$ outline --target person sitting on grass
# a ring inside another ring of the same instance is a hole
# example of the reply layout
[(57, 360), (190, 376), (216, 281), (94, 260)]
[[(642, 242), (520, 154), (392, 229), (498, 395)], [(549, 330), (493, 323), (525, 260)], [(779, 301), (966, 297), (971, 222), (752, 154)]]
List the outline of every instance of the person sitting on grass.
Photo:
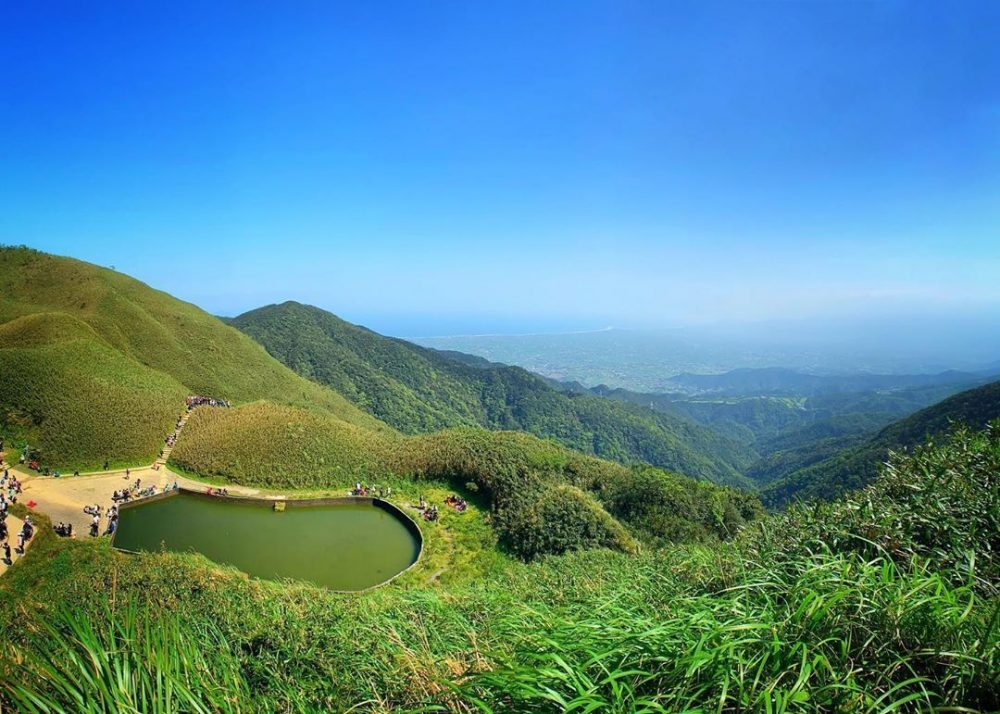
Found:
[(54, 531), (61, 537), (73, 537), (73, 531), (72, 524), (68, 523), (58, 522), (54, 527)]

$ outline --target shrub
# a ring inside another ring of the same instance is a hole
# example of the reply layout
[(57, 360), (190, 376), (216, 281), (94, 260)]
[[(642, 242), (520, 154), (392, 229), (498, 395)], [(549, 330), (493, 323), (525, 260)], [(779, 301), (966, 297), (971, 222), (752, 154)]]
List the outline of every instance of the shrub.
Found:
[(626, 551), (635, 550), (636, 544), (621, 525), (616, 521), (589, 495), (572, 486), (549, 486), (533, 499), (510, 503), (501, 511), (508, 533), (504, 534), (516, 554), (527, 559), (546, 554), (561, 554), (568, 551), (602, 547)]

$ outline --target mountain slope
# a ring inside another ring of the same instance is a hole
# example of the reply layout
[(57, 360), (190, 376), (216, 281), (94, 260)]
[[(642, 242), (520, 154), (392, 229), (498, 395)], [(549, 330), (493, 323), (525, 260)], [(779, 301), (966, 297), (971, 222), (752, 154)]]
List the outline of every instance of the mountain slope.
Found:
[(269, 353), (300, 374), (335, 389), (362, 408), (404, 432), (415, 434), (446, 427), (476, 425), (492, 429), (517, 430), (556, 440), (573, 449), (626, 463), (641, 461), (721, 483), (748, 485), (741, 473), (753, 456), (744, 448), (691, 421), (673, 415), (656, 413), (640, 406), (617, 403), (594, 396), (561, 392), (524, 369), (459, 358), (381, 335), (346, 322), (318, 308), (291, 302), (256, 309), (229, 321), (262, 344)]
[[(968, 381), (954, 381), (956, 372), (927, 376), (877, 377), (878, 380), (898, 380), (895, 387), (859, 392), (832, 392), (812, 395), (762, 396), (726, 396), (722, 394), (698, 395), (639, 393), (599, 386), (589, 391), (610, 399), (648, 406), (652, 410), (692, 420), (745, 447), (759, 456), (742, 472), (760, 487), (837, 455), (841, 451), (862, 445), (890, 424), (957, 393), (980, 385), (988, 380), (979, 376), (970, 376)], [(851, 377), (837, 377), (847, 384), (862, 384)], [(749, 370), (755, 374), (759, 372), (783, 374), (783, 370)], [(576, 385), (562, 385), (565, 390), (578, 391)], [(729, 380), (733, 373), (719, 376)]]
[[(631, 525), (632, 507), (615, 493), (632, 494), (633, 472), (617, 464), (586, 456), (529, 435), (464, 428), (408, 439), (331, 388), (303, 378), (273, 358), (251, 338), (201, 310), (111, 270), (23, 248), (0, 248), (0, 437), (18, 446), (26, 442), (39, 451), (41, 466), (66, 471), (115, 464), (151, 463), (191, 392), (228, 399), (232, 409), (196, 409), (171, 455), (171, 465), (249, 485), (279, 484), (339, 489), (359, 479), (450, 479), (457, 490), (474, 481), (490, 501), (492, 527), (511, 551), (523, 557), (594, 547), (634, 550), (636, 537), (663, 539), (694, 532), (707, 537), (727, 537), (761, 508), (754, 496), (658, 472), (651, 480), (660, 483), (661, 503), (689, 501), (699, 505), (654, 521), (646, 514)], [(364, 373), (371, 378), (391, 379), (391, 359)]]
[(920, 444), (927, 438), (945, 433), (953, 422), (963, 423), (977, 429), (994, 419), (1000, 418), (1000, 382), (995, 382), (959, 393), (888, 426), (864, 444), (838, 452), (827, 458), (790, 472), (765, 487), (761, 496), (769, 506), (780, 506), (797, 499), (823, 498), (828, 499), (871, 482), (890, 451), (907, 448)]
[(238, 401), (265, 399), (308, 406), (328, 412), (349, 423), (382, 431), (388, 428), (331, 390), (299, 377), (268, 355), (257, 343), (201, 310), (121, 274), (86, 263), (22, 248), (0, 248), (0, 419), (0, 431), (40, 448), (44, 464), (57, 468), (86, 468), (111, 463), (136, 463), (154, 457), (182, 407), (185, 395), (197, 393)]

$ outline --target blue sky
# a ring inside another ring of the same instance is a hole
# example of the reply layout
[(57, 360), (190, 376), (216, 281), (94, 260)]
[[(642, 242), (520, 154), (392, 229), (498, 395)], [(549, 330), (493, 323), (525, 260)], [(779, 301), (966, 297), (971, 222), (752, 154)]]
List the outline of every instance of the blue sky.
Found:
[(115, 267), (216, 313), (231, 314), (285, 298), (309, 302), (395, 335), (544, 330), (808, 316), (998, 310), (1000, 293), (1000, 2), (623, 3), (602, 3), (3, 3), (0, 12), (0, 243), (21, 243)]

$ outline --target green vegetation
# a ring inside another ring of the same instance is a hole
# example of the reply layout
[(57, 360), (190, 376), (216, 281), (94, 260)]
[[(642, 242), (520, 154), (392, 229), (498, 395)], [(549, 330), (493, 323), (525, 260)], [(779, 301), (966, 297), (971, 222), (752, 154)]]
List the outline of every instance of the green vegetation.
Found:
[[(774, 508), (802, 495), (830, 498), (871, 481), (877, 464), (884, 459), (889, 446), (918, 444), (926, 433), (938, 433), (947, 427), (947, 418), (938, 418), (936, 429), (917, 428), (907, 439), (887, 438), (874, 449), (868, 446), (884, 428), (891, 435), (891, 424), (956, 393), (964, 385), (978, 381), (973, 375), (946, 372), (939, 375), (814, 377), (784, 370), (738, 370), (722, 375), (687, 375), (686, 382), (711, 387), (717, 391), (692, 397), (676, 394), (647, 394), (599, 386), (589, 391), (609, 399), (644, 405), (661, 412), (683, 416), (711, 429), (744, 449), (744, 475), (757, 487), (763, 489), (762, 497)], [(971, 415), (979, 426), (1000, 412), (986, 409)], [(745, 396), (751, 389), (770, 390), (785, 396)], [(847, 391), (867, 385), (885, 386), (893, 388), (861, 392)], [(788, 393), (797, 388), (803, 392), (795, 397)], [(724, 388), (735, 390), (732, 394), (723, 393)]]
[(183, 406), (183, 397), (194, 392), (239, 401), (262, 399), (313, 406), (347, 422), (378, 430), (386, 427), (346, 401), (336, 393), (301, 378), (282, 366), (249, 338), (202, 311), (121, 274), (67, 258), (56, 257), (24, 248), (0, 248), (0, 374), (0, 434), (23, 440), (41, 449), (43, 464), (55, 468), (94, 468), (109, 460), (128, 463), (151, 462)]
[[(329, 388), (295, 375), (247, 336), (198, 309), (112, 271), (26, 249), (0, 248), (0, 366), (5, 376), (0, 388), (0, 436), (41, 449), (42, 465), (62, 470), (95, 468), (105, 463), (151, 463), (181, 409), (186, 394), (199, 393), (243, 403), (231, 409), (196, 410), (171, 457), (179, 467), (195, 473), (263, 487), (318, 488), (377, 478), (382, 482), (447, 478), (457, 489), (470, 481), (482, 489), (497, 537), (508, 550), (524, 558), (581, 548), (606, 547), (635, 550), (637, 545), (627, 526), (603, 508), (600, 490), (629, 471), (523, 435), (491, 432), (468, 427), (406, 439)], [(614, 451), (632, 438), (665, 440), (645, 448), (673, 450), (666, 433), (656, 435), (619, 420), (598, 439), (583, 424), (602, 420), (599, 400), (582, 401), (571, 420), (565, 414), (554, 416), (552, 430), (577, 429), (572, 439), (610, 445), (601, 451)], [(695, 490), (692, 483), (680, 479), (670, 482), (705, 498), (741, 501), (721, 521), (704, 508), (689, 524), (692, 533), (724, 536), (755, 511), (743, 507), (744, 496), (727, 491)], [(493, 402), (506, 402), (515, 381), (522, 380), (529, 395), (539, 381), (519, 369), (499, 379)], [(687, 447), (678, 445), (679, 461), (711, 462)], [(537, 400), (566, 401), (563, 396), (541, 384)], [(397, 354), (390, 352), (378, 367), (390, 373)], [(544, 421), (548, 406), (530, 412)], [(373, 335), (378, 344), (398, 344)]]
[(34, 327), (44, 328), (56, 321), (46, 316), (34, 316), (18, 321), (16, 334), (9, 323), (0, 353), (0, 429), (9, 436), (40, 450), (46, 464), (57, 467), (100, 468), (106, 460), (131, 464), (152, 461), (182, 409), (187, 390), (169, 376), (150, 369), (94, 339), (78, 338), (69, 333), (68, 339), (53, 343), (21, 347), (20, 337), (30, 345)]
[(686, 418), (671, 414), (660, 414), (642, 406), (617, 403), (585, 394), (569, 394), (551, 387), (545, 380), (520, 368), (488, 363), (482, 360), (437, 352), (398, 339), (388, 338), (346, 322), (318, 308), (291, 302), (256, 309), (229, 321), (262, 344), (270, 354), (301, 375), (335, 389), (363, 409), (405, 433), (416, 434), (454, 426), (480, 426), (492, 429), (523, 431), (558, 442), (573, 449), (628, 464), (642, 462), (725, 484), (751, 486), (741, 473), (750, 463), (745, 449)]
[[(428, 352), (367, 333), (343, 356), (349, 398), (293, 373), (245, 335), (200, 311), (110, 271), (24, 250), (0, 250), (0, 431), (42, 445), (50, 465), (86, 464), (109, 454), (151, 458), (189, 391), (232, 399), (236, 407), (195, 410), (172, 454), (173, 464), (207, 477), (305, 495), (342, 491), (357, 479), (392, 486), (401, 503), (457, 491), (470, 499), (470, 510), (419, 524), (425, 535), (425, 558), (401, 578), (375, 591), (345, 597), (295, 582), (263, 582), (195, 555), (162, 553), (125, 556), (101, 539), (59, 540), (43, 515), (29, 552), (0, 578), (0, 707), (31, 711), (517, 711), (818, 711), (998, 710), (1000, 702), (1000, 423), (980, 434), (962, 428), (936, 445), (893, 456), (874, 484), (835, 503), (800, 505), (764, 518), (755, 496), (649, 467), (601, 460), (593, 452), (632, 462), (641, 451), (698, 468), (703, 429), (679, 418), (659, 423), (646, 408), (559, 393), (525, 372)], [(959, 418), (976, 425), (997, 414), (1000, 383), (959, 395), (879, 433), (886, 444), (911, 443)], [(780, 453), (806, 455), (805, 444), (855, 438), (870, 425), (832, 415), (768, 434)], [(809, 489), (863, 483), (882, 452), (833, 481), (809, 480)], [(375, 419), (384, 397), (406, 427), (406, 435)], [(763, 417), (753, 434), (755, 446), (772, 422)], [(794, 400), (749, 409), (799, 408)], [(566, 447), (587, 439), (587, 455)], [(717, 479), (738, 464), (723, 460)]]
[[(342, 422), (322, 413), (261, 402), (230, 409), (203, 409), (194, 411), (170, 460), (183, 470), (225, 479), (238, 484), (278, 488), (313, 489), (362, 481), (394, 484), (402, 480), (446, 480), (459, 490), (471, 482), (491, 506), (491, 523), (502, 543), (512, 552), (524, 558), (586, 547), (610, 547), (634, 551), (636, 543), (621, 522), (658, 541), (673, 542), (694, 538), (729, 537), (742, 524), (760, 515), (757, 498), (731, 489), (698, 482), (650, 468), (629, 468), (574, 452), (555, 443), (517, 432), (494, 432), (473, 428), (461, 428), (417, 436), (376, 433)], [(683, 510), (662, 514), (658, 523), (635, 503), (637, 498), (654, 493), (664, 509), (683, 506)]]
[[(944, 442), (892, 460), (890, 467), (867, 490), (827, 506), (797, 506), (749, 527), (730, 545), (690, 545), (632, 555), (598, 550), (568, 554), (531, 563), (501, 562), (489, 573), (442, 588), (413, 580), (356, 596), (341, 596), (298, 585), (254, 581), (195, 556), (157, 554), (129, 557), (114, 553), (102, 542), (68, 542), (45, 534), (0, 582), (0, 695), (7, 704), (33, 702), (38, 711), (76, 709), (81, 698), (125, 709), (130, 702), (174, 700), (207, 711), (411, 710), (580, 711), (996, 711), (1000, 704), (1000, 481), (1000, 424), (985, 433), (960, 431)], [(181, 654), (164, 662), (165, 676), (153, 683), (144, 657), (160, 662), (171, 649)], [(126, 672), (112, 691), (108, 672)]]
[(190, 416), (182, 437), (171, 454), (171, 462), (186, 471), (213, 477), (218, 476), (237, 484), (285, 488), (308, 488), (335, 483), (345, 483), (386, 475), (387, 471), (381, 458), (383, 440), (392, 436), (349, 424), (325, 412), (265, 402), (256, 402), (227, 409), (196, 409)]
[(776, 479), (762, 490), (762, 497), (769, 505), (777, 507), (793, 501), (815, 498), (831, 499), (847, 491), (865, 486), (875, 477), (878, 465), (886, 459), (890, 451), (904, 449), (921, 443), (928, 437), (945, 433), (953, 423), (969, 424), (977, 428), (1000, 416), (1000, 381), (962, 392), (890, 425), (862, 444), (841, 450), (835, 450), (825, 458), (816, 460), (816, 451), (803, 453), (803, 462), (786, 464), (782, 477)]

